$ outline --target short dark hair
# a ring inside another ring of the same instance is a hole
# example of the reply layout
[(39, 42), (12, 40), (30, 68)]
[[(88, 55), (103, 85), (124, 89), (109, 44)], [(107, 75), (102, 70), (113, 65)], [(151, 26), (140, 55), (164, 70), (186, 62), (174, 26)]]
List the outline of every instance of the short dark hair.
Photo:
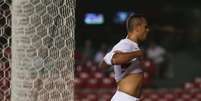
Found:
[(134, 29), (133, 30), (134, 26), (141, 24), (141, 18), (145, 18), (146, 17), (142, 14), (136, 14), (132, 13), (132, 15), (131, 13), (127, 19), (126, 24), (127, 32), (132, 32)]

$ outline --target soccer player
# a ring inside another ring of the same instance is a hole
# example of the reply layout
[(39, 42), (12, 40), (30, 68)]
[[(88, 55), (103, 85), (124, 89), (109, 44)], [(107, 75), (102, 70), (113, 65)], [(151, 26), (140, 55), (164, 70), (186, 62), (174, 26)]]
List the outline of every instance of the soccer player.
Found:
[(140, 93), (142, 88), (143, 80), (143, 70), (140, 64), (140, 58), (144, 55), (142, 50), (139, 49), (138, 43), (146, 39), (147, 33), (148, 35), (149, 29), (148, 24), (146, 18), (142, 15), (137, 14), (133, 14), (128, 17), (127, 22), (127, 36), (126, 38), (121, 40), (114, 46), (110, 52), (106, 54), (103, 60), (99, 65), (101, 68), (105, 69), (111, 66), (113, 66), (114, 67), (115, 79), (117, 83), (117, 90), (113, 97), (112, 97), (111, 101), (139, 101)]

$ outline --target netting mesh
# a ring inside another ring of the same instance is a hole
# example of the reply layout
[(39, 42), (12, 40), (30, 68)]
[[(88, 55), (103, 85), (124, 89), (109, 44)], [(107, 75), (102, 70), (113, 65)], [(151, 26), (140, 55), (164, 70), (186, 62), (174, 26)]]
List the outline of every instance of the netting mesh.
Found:
[[(74, 64), (74, 60), (73, 56), (74, 50), (74, 39), (75, 17), (75, 0), (12, 0), (12, 38), (11, 35), (11, 15), (10, 10), (11, 0), (0, 0), (0, 49), (1, 47), (0, 56), (0, 101), (10, 101), (10, 94), (11, 96), (11, 101), (73, 101), (73, 80), (74, 74), (73, 70)], [(10, 91), (10, 66), (12, 68), (11, 76), (12, 74), (11, 87), (12, 88)], [(11, 37), (12, 39), (12, 66), (11, 66)]]
[(9, 101), (10, 97), (10, 77), (11, 79), (10, 71), (11, 71), (10, 67), (11, 63), (10, 64), (11, 58), (11, 18), (10, 7), (11, 1), (9, 0), (0, 0), (0, 101)]

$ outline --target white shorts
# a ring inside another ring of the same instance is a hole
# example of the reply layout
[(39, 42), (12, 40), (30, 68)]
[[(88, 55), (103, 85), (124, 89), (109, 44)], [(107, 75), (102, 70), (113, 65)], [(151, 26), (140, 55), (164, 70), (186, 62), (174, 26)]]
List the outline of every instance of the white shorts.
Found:
[(123, 92), (117, 90), (113, 97), (112, 97), (111, 101), (140, 101), (139, 98), (134, 97)]

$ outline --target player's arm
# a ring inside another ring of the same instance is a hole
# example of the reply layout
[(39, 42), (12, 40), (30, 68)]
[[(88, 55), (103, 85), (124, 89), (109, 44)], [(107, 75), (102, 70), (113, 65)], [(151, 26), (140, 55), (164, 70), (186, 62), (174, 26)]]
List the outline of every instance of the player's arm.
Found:
[(100, 61), (99, 67), (102, 69), (106, 69), (110, 67), (112, 65), (128, 65), (130, 61), (134, 58), (140, 57), (144, 55), (143, 51), (142, 50), (138, 50), (138, 51), (129, 52), (125, 52), (117, 51), (111, 52), (106, 55), (102, 61), (101, 63)]
[(112, 64), (115, 65), (127, 64), (128, 63), (134, 58), (136, 58), (144, 56), (144, 52), (141, 50), (137, 50), (139, 51), (127, 52), (117, 52), (114, 54), (113, 55), (111, 61)]

